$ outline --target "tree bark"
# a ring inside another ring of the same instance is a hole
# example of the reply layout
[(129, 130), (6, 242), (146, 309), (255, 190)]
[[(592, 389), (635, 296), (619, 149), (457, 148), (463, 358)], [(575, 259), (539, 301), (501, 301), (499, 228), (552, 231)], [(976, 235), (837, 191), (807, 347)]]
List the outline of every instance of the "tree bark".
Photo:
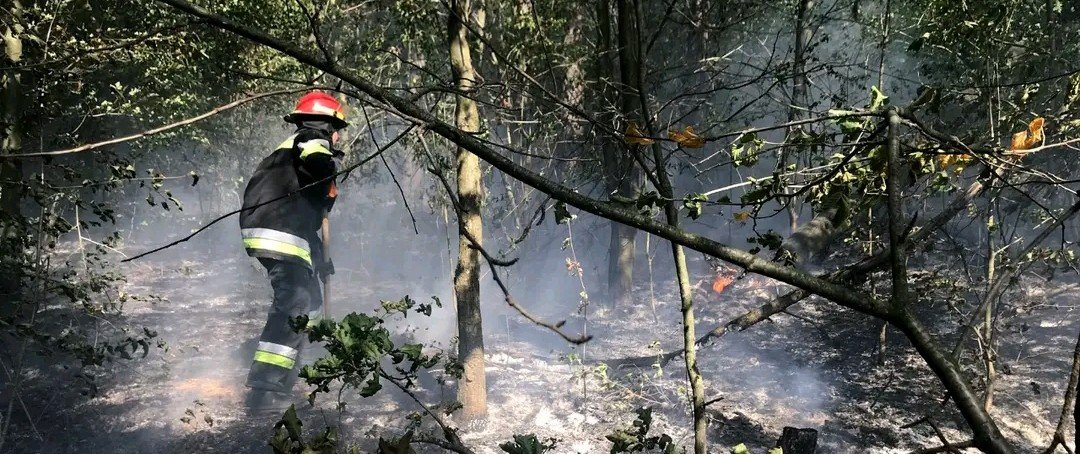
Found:
[[(459, 359), (463, 366), (463, 374), (459, 382), (458, 400), (464, 405), (459, 416), (466, 420), (482, 419), (487, 416), (486, 384), (479, 282), (480, 270), (479, 256), (466, 235), (460, 234), (459, 239), (459, 256), (454, 278), (454, 285), (458, 322)], [(482, 176), (478, 157), (459, 145), (456, 152), (460, 227), (479, 243), (482, 239), (482, 222), (480, 212), (482, 200)], [(465, 93), (472, 91), (475, 85), (476, 77), (467, 36), (468, 31), (462, 22), (470, 17), (471, 8), (468, 0), (452, 0), (448, 23), (449, 51), (456, 89)], [(455, 122), (457, 127), (467, 133), (479, 132), (479, 114), (477, 104), (469, 97), (459, 94), (456, 98)]]
[[(814, 32), (808, 24), (809, 15), (814, 7), (814, 0), (799, 0), (796, 17), (795, 32), (795, 43), (793, 69), (792, 103), (790, 107), (788, 121), (795, 121), (805, 117), (805, 109), (809, 107), (808, 80), (806, 73), (807, 49)], [(794, 199), (789, 201), (787, 208), (790, 232), (795, 233), (798, 227), (799, 203)], [(789, 151), (793, 148), (785, 147), (781, 149), (777, 166), (780, 173), (785, 172), (791, 157)], [(789, 127), (785, 139), (785, 145), (790, 144), (792, 140), (801, 140), (804, 126)], [(794, 148), (796, 152), (795, 161), (807, 148), (799, 146)]]
[[(7, 155), (19, 153), (22, 148), (22, 133), (20, 129), (22, 113), (21, 98), (21, 75), (15, 68), (9, 68), (0, 75), (0, 154)], [(23, 196), (22, 182), (22, 166), (19, 160), (4, 159), (0, 164), (0, 211), (5, 219), (9, 219), (20, 216), (20, 203)], [(2, 32), (4, 45), (4, 66), (13, 66), (21, 61), (22, 43), (19, 30), (8, 27)], [(11, 14), (17, 16), (21, 15), (21, 3), (16, 0), (11, 9)], [(4, 236), (8, 235), (5, 228)], [(15, 27), (19, 27), (16, 21)]]
[[(624, 0), (616, 0), (617, 23), (616, 28), (619, 89), (618, 93), (619, 109), (624, 121), (641, 119), (636, 93), (640, 74), (640, 57), (636, 43), (638, 33), (632, 13)], [(608, 259), (608, 295), (611, 305), (622, 305), (631, 298), (633, 287), (633, 273), (635, 262), (637, 229), (612, 221)], [(634, 197), (642, 177), (626, 147), (615, 138), (605, 138), (605, 179), (609, 193), (620, 199), (630, 199)], [(608, 1), (602, 0), (599, 13), (601, 30), (601, 45), (613, 50), (611, 37), (610, 12)], [(601, 59), (610, 81), (615, 80), (615, 67), (610, 57)]]

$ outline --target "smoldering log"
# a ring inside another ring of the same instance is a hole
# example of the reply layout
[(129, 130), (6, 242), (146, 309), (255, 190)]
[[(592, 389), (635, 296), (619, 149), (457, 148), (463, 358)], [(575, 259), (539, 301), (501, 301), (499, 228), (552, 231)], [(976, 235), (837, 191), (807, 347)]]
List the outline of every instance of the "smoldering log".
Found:
[(777, 447), (781, 447), (784, 454), (815, 454), (816, 450), (818, 431), (814, 429), (802, 429), (791, 427), (784, 427), (782, 434), (777, 442)]

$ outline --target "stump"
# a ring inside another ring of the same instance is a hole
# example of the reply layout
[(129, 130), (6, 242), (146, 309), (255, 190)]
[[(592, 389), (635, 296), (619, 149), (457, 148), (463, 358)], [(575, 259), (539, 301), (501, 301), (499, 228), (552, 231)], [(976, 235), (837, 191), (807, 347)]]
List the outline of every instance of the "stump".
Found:
[(784, 427), (781, 437), (777, 440), (777, 446), (783, 449), (783, 454), (815, 454), (818, 434), (817, 430), (813, 429), (801, 429), (790, 427)]

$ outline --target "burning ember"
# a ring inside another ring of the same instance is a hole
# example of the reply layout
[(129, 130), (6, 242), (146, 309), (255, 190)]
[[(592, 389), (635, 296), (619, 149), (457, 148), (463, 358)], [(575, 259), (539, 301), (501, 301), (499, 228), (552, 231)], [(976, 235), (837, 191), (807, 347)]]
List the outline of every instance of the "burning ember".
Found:
[(734, 275), (730, 273), (724, 271), (720, 271), (716, 276), (714, 280), (712, 285), (712, 289), (715, 293), (719, 294), (723, 293), (728, 286), (734, 281)]

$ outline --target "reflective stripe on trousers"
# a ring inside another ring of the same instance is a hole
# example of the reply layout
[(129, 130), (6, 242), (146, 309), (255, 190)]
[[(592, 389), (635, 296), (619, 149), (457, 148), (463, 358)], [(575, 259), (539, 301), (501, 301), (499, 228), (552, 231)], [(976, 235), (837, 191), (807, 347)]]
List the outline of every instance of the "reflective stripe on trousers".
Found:
[(273, 365), (287, 369), (292, 369), (295, 364), (299, 351), (297, 349), (284, 345), (264, 341), (260, 341), (254, 357), (254, 361)]
[(315, 310), (321, 307), (321, 290), (317, 279), (306, 266), (292, 261), (260, 258), (260, 262), (267, 270), (273, 292), (273, 300), (254, 355), (246, 384), (252, 388), (280, 392), (289, 392), (298, 376), (297, 365), (300, 361), (299, 352), (303, 347), (305, 336), (293, 330), (291, 320)]

